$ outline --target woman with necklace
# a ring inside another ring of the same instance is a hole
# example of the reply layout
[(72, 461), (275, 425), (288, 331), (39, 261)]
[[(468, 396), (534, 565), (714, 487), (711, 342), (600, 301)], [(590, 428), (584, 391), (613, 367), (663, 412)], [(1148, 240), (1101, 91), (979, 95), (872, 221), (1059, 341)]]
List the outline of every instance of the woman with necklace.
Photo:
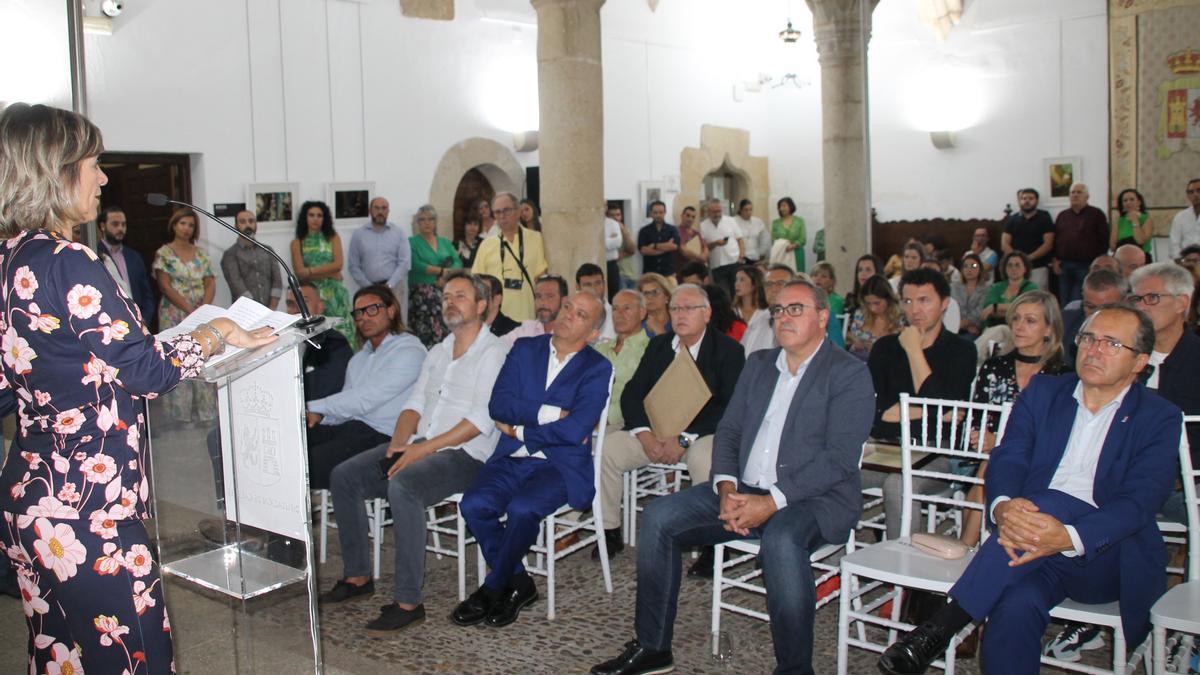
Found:
[[(1036, 374), (1057, 375), (1070, 371), (1069, 365), (1065, 362), (1062, 348), (1063, 324), (1061, 312), (1054, 296), (1044, 291), (1035, 290), (1019, 295), (1009, 306), (1006, 317), (1013, 334), (1014, 349), (1007, 354), (989, 359), (981, 366), (975, 384), (972, 400), (978, 403), (1002, 404), (1014, 401)], [(967, 511), (959, 539), (969, 546), (978, 544), (981, 512), (972, 509)], [(989, 419), (981, 447), (987, 453), (995, 445), (996, 419)], [(968, 494), (968, 500), (982, 503), (984, 498), (982, 486), (976, 485)], [(987, 462), (983, 461), (974, 474), (980, 478), (985, 477)], [(975, 447), (977, 431), (973, 431), (971, 445)]]

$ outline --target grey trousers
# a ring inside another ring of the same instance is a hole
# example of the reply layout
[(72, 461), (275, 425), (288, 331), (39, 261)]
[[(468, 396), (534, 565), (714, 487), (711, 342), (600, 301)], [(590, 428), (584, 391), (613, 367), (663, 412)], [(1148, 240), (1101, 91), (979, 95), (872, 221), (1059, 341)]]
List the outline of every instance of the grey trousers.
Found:
[[(888, 540), (896, 540), (900, 535), (902, 519), (902, 474), (877, 471), (864, 468), (861, 472), (862, 488), (883, 488), (885, 523)], [(914, 478), (913, 485), (914, 492), (922, 492), (932, 490), (947, 485), (944, 481), (928, 478)], [(949, 472), (949, 458), (940, 457), (921, 468), (933, 471)], [(919, 515), (920, 503), (913, 502), (912, 522), (916, 524), (916, 519)]]
[(443, 450), (414, 463), (387, 480), (382, 475), (379, 463), (386, 454), (388, 444), (382, 444), (341, 463), (332, 471), (331, 488), (346, 576), (371, 576), (372, 566), (365, 499), (387, 498), (391, 507), (395, 545), (395, 581), (394, 600), (399, 603), (418, 604), (423, 601), (421, 589), (424, 579), (427, 508), (469, 487), (483, 464), (459, 448)]

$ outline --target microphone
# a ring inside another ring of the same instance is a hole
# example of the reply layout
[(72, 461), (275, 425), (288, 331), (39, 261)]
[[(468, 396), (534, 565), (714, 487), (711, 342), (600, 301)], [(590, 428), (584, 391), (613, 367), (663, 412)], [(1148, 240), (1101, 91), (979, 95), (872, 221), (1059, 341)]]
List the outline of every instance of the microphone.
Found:
[(312, 316), (300, 291), (299, 282), (289, 267), (273, 249), (225, 222), (213, 214), (192, 204), (170, 199), (160, 193), (149, 193), (146, 197), (147, 203), (153, 206), (164, 206), (168, 204), (174, 204), (188, 208), (204, 215), (221, 226), (270, 254), (282, 267), (287, 277), (288, 285), (295, 298), (302, 317), (295, 325), (303, 329), (311, 329), (326, 320), (321, 316)]

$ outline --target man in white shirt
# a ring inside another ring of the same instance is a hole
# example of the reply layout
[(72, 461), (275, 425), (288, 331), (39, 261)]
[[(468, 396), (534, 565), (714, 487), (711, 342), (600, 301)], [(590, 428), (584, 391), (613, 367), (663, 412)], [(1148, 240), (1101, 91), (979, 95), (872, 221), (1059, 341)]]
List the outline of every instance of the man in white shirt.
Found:
[(333, 471), (332, 491), (344, 562), (344, 578), (320, 597), (323, 603), (337, 603), (357, 597), (368, 597), (374, 592), (369, 555), (368, 524), (364, 499), (388, 498), (391, 510), (396, 544), (394, 603), (384, 606), (379, 617), (366, 625), (366, 632), (377, 637), (393, 633), (425, 617), (421, 588), (424, 574), (426, 508), (468, 488), (494, 448), (499, 435), (487, 409), (490, 392), (507, 353), (507, 346), (483, 324), (490, 296), (490, 287), (477, 277), (460, 271), (450, 274), (443, 291), (443, 317), (452, 333), (429, 352), (413, 391), (397, 421), (392, 440), (341, 464)]
[(744, 243), (744, 256), (747, 263), (765, 262), (770, 254), (772, 243), (770, 230), (761, 219), (753, 215), (753, 203), (748, 199), (744, 199), (739, 202), (738, 216), (734, 219), (741, 231)]
[(615, 293), (621, 288), (619, 263), (621, 251), (624, 241), (624, 236), (622, 230), (622, 224), (613, 218), (606, 216), (604, 223), (604, 236), (607, 283), (607, 292), (602, 299), (610, 302)]
[(774, 329), (781, 348), (752, 353), (717, 429), (713, 447), (712, 480), (655, 500), (645, 508), (637, 549), (636, 637), (620, 656), (591, 668), (598, 675), (668, 672), (672, 665), (672, 619), (680, 585), (681, 549), (753, 537), (762, 541), (759, 557), (770, 596), (768, 605), (778, 673), (812, 673), (813, 614), (816, 595), (808, 560), (810, 552), (827, 542), (845, 542), (861, 511), (859, 459), (872, 422), (874, 402), (868, 372), (860, 360), (823, 339), (829, 314), (825, 292), (806, 281), (790, 281), (779, 294), (779, 304), (773, 307)]
[(701, 224), (701, 237), (710, 250), (709, 257), (709, 265), (714, 283), (723, 286), (732, 298), (734, 294), (734, 284), (737, 268), (745, 259), (745, 254), (743, 234), (734, 219), (724, 215), (722, 202), (718, 199), (710, 199), (706, 205), (706, 218)]
[(1036, 674), (1040, 671), (1041, 640), (1049, 620), (1049, 610), (1068, 598), (1091, 604), (1119, 601), (1125, 643), (1139, 645), (1150, 632), (1149, 608), (1166, 589), (1166, 551), (1155, 517), (1178, 477), (1178, 451), (1182, 422), (1180, 409), (1136, 383), (1154, 347), (1154, 326), (1144, 313), (1125, 305), (1104, 305), (1079, 331), (1076, 375), (1036, 376), (1016, 399), (1002, 443), (992, 450), (986, 478), (987, 514), (996, 532), (978, 551), (949, 593), (951, 602), (884, 652), (878, 664), (883, 673), (921, 673), (945, 650), (953, 636), (972, 622), (989, 621), (983, 636), (981, 670), (991, 673)]
[(1189, 181), (1186, 187), (1186, 194), (1190, 207), (1182, 210), (1174, 217), (1171, 228), (1169, 245), (1171, 258), (1175, 260), (1181, 257), (1183, 249), (1189, 246), (1200, 244), (1200, 177)]

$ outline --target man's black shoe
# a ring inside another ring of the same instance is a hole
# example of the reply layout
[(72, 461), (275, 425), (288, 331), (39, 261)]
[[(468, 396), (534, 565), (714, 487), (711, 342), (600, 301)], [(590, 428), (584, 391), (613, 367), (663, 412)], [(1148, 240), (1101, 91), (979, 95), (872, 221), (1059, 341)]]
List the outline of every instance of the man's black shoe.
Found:
[(521, 610), (536, 601), (539, 596), (535, 585), (529, 575), (523, 575), (519, 578), (514, 578), (504, 593), (487, 614), (485, 625), (498, 628), (506, 626), (514, 622), (519, 616)]
[(485, 586), (481, 586), (456, 607), (451, 614), (451, 618), (454, 623), (461, 626), (470, 626), (480, 623), (485, 620), (498, 599), (498, 594)]
[(687, 576), (693, 578), (699, 578), (712, 579), (714, 571), (714, 548), (710, 546), (702, 549), (700, 554), (688, 571)]
[(422, 622), (425, 618), (425, 609), (422, 603), (412, 610), (405, 610), (396, 603), (383, 606), (380, 616), (366, 625), (366, 633), (371, 636), (378, 637), (387, 637), (410, 625)]
[(933, 661), (946, 650), (952, 636), (943, 635), (932, 623), (924, 623), (910, 632), (886, 649), (878, 661), (878, 669), (886, 675), (918, 675), (925, 672)]
[(590, 671), (593, 675), (655, 675), (672, 672), (674, 668), (672, 651), (668, 650), (660, 651), (652, 651), (644, 648), (636, 639), (626, 643), (624, 651), (615, 658), (592, 667)]
[[(610, 560), (618, 553), (624, 549), (621, 534), (621, 528), (617, 528), (604, 530), (604, 535), (606, 546), (607, 555)], [(598, 545), (593, 548), (592, 555), (593, 560), (600, 560), (600, 549)]]
[(335, 604), (354, 598), (363, 598), (368, 597), (374, 594), (374, 587), (373, 580), (367, 582), (361, 586), (350, 583), (344, 579), (340, 579), (335, 584), (331, 590), (322, 594), (319, 599), (321, 603)]

